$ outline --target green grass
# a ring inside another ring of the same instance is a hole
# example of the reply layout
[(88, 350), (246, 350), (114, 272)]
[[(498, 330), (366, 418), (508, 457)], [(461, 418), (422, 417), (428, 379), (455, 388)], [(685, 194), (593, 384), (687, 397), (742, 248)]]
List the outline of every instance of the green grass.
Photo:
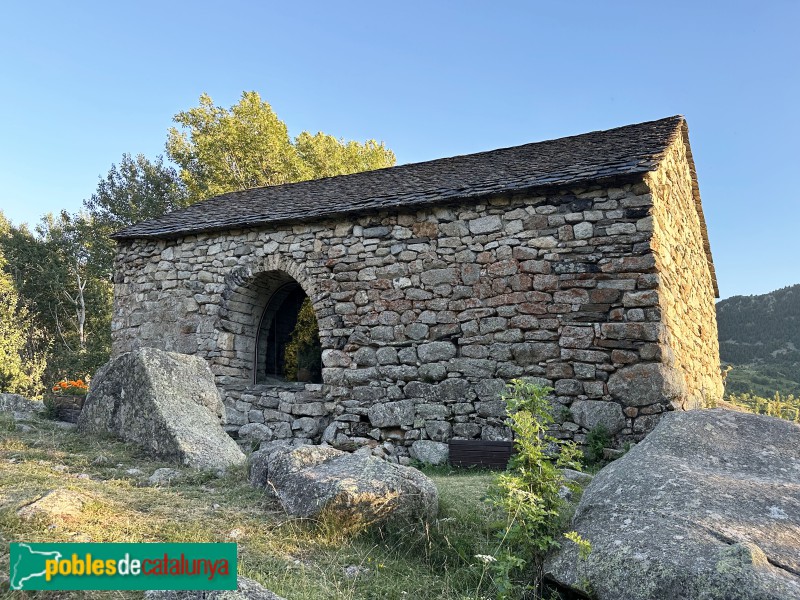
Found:
[[(433, 522), (356, 532), (328, 519), (317, 521), (290, 518), (268, 497), (247, 483), (245, 469), (233, 470), (222, 478), (183, 468), (183, 479), (168, 488), (146, 487), (146, 478), (157, 468), (171, 465), (151, 460), (130, 446), (110, 439), (89, 438), (73, 431), (64, 431), (47, 422), (34, 422), (34, 431), (26, 431), (6, 418), (0, 420), (0, 580), (9, 574), (8, 544), (15, 541), (174, 542), (239, 542), (239, 573), (258, 581), (277, 594), (292, 599), (454, 599), (491, 597), (490, 581), (483, 577), (476, 554), (492, 554), (496, 544), (494, 534), (500, 520), (483, 499), (496, 473), (484, 471), (439, 469), (427, 470), (440, 492), (440, 517)], [(16, 510), (57, 487), (76, 490), (92, 498), (80, 515), (72, 520), (20, 520)], [(9, 598), (141, 598), (137, 592), (24, 593), (4, 592)], [(368, 568), (355, 578), (348, 578), (343, 570), (350, 564)], [(142, 475), (125, 474), (131, 468), (141, 469)]]

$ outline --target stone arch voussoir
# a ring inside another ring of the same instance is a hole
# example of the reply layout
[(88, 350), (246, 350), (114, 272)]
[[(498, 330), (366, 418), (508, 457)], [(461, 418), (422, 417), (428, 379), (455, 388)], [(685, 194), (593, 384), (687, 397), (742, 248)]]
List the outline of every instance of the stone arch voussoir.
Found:
[[(322, 329), (322, 318), (328, 315), (331, 311), (326, 302), (327, 294), (320, 292), (320, 287), (300, 263), (284, 256), (274, 254), (261, 259), (234, 267), (224, 276), (224, 286), (215, 326), (217, 350), (235, 361), (237, 370), (251, 371), (246, 365), (256, 356), (249, 357), (249, 346), (257, 337), (257, 333), (248, 330), (256, 327), (271, 292), (265, 285), (263, 276), (287, 277), (296, 282), (311, 301), (315, 314), (320, 325), (320, 336), (324, 349), (329, 338)], [(263, 299), (264, 307), (253, 306), (250, 323), (244, 323), (243, 318), (247, 313), (241, 307), (249, 300), (252, 304), (254, 295)], [(231, 375), (232, 379), (243, 381), (251, 377)]]

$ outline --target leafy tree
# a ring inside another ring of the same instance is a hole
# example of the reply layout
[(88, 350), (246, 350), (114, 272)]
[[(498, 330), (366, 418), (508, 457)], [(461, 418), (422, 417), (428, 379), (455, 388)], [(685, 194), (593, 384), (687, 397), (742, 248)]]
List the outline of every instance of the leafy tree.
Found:
[[(12, 278), (6, 271), (7, 263), (0, 251), (0, 392), (25, 394), (32, 397), (40, 394), (43, 390), (42, 375), (45, 365), (44, 356), (34, 350), (31, 340), (33, 324), (27, 310), (21, 302)], [(1, 224), (7, 227), (7, 223), (0, 212)]]
[(170, 159), (180, 166), (182, 178), (193, 201), (232, 191), (350, 173), (394, 165), (395, 155), (381, 143), (371, 140), (364, 143), (346, 142), (321, 133), (313, 135), (303, 131), (294, 142), (290, 137), (285, 123), (279, 119), (268, 103), (263, 102), (257, 92), (244, 92), (239, 103), (228, 109), (216, 106), (207, 94), (200, 95), (199, 106), (177, 114), (174, 119), (184, 130), (170, 129), (166, 148)]
[(313, 136), (307, 132), (303, 132), (295, 139), (295, 148), (311, 174), (311, 178), (319, 178), (372, 170), (392, 166), (395, 161), (394, 154), (383, 146), (374, 140), (369, 140), (361, 144), (354, 141), (344, 142), (324, 133), (320, 132)]
[(46, 332), (46, 339), (34, 340), (37, 352), (48, 351), (46, 376), (49, 381), (90, 373), (109, 358), (110, 344), (111, 286), (106, 273), (100, 277), (93, 261), (93, 247), (88, 232), (92, 227), (91, 220), (84, 216), (73, 216), (63, 211), (59, 216), (46, 215), (32, 233), (26, 226), (10, 227), (0, 241), (0, 246), (10, 261), (5, 266), (5, 271), (12, 277), (24, 305), (33, 319), (36, 331)]
[[(167, 145), (168, 156), (180, 167), (180, 174), (159, 156), (154, 160), (126, 154), (99, 181), (94, 194), (84, 202), (84, 213), (48, 215), (32, 230), (25, 225), (14, 227), (0, 213), (0, 251), (8, 259), (0, 264), (1, 288), (15, 291), (2, 292), (2, 315), (24, 332), (27, 358), (32, 370), (38, 364), (35, 357), (47, 354), (46, 377), (50, 382), (91, 373), (108, 359), (110, 352), (110, 332), (113, 260), (117, 249), (109, 234), (130, 225), (181, 208), (209, 196), (256, 186), (271, 185), (394, 165), (394, 154), (376, 141), (345, 142), (324, 134), (303, 133), (291, 141), (285, 125), (256, 92), (248, 92), (229, 110), (215, 106), (207, 95), (200, 96), (200, 106), (178, 114), (174, 120), (185, 130), (170, 129)], [(318, 371), (319, 352), (318, 345), (297, 347), (296, 360)], [(2, 328), (4, 347), (19, 349), (19, 337)], [(29, 372), (30, 383), (36, 379), (35, 372)]]
[(174, 168), (165, 164), (160, 154), (153, 162), (140, 154), (135, 157), (124, 153), (118, 166), (113, 163), (105, 178), (100, 178), (96, 191), (88, 200), (84, 200), (84, 206), (89, 218), (83, 221), (91, 226), (84, 228), (83, 232), (92, 254), (91, 268), (98, 274), (110, 280), (116, 244), (108, 237), (116, 231), (144, 220), (161, 216), (170, 211), (187, 206), (190, 202), (184, 185)]
[(792, 421), (796, 423), (800, 423), (800, 397), (795, 397), (793, 394), (785, 395), (775, 392), (771, 399), (747, 393), (741, 394), (731, 394), (725, 398), (726, 401), (755, 413), (777, 417)]

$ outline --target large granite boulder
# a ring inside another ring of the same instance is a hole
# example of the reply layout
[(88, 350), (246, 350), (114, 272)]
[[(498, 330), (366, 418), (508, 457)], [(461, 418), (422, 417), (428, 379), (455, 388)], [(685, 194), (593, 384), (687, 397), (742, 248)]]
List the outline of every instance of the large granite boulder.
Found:
[(627, 454), (599, 472), (583, 494), (573, 520), (573, 528), (593, 545), (588, 559), (580, 560), (575, 544), (567, 542), (544, 562), (547, 576), (562, 585), (591, 594), (599, 600), (754, 599), (774, 600), (800, 598), (800, 426), (787, 421), (745, 413), (717, 409), (667, 413), (649, 436)]
[(202, 358), (148, 348), (142, 348), (111, 360), (98, 371), (93, 380), (77, 425), (81, 431), (92, 434), (110, 434), (138, 445), (160, 458), (179, 462), (192, 467), (204, 469), (221, 469), (245, 462), (245, 455), (223, 429), (225, 411), (211, 372), (206, 362)]
[(438, 493), (434, 483), (417, 469), (393, 464), (361, 452), (349, 453), (326, 446), (302, 446), (294, 449), (286, 445), (273, 445), (250, 456), (250, 480), (253, 485), (262, 486), (275, 496), (290, 515), (302, 517), (314, 517), (325, 511), (332, 511), (345, 518), (365, 523), (373, 523), (399, 519), (435, 518), (438, 510)]

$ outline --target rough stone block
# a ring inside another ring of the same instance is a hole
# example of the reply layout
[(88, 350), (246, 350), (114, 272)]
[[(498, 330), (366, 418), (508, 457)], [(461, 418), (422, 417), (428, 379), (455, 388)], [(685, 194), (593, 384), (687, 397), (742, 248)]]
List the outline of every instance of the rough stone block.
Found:
[(620, 369), (611, 375), (608, 381), (608, 390), (611, 395), (622, 402), (626, 406), (643, 406), (660, 403), (665, 405), (674, 402), (680, 403), (682, 398), (686, 397), (685, 385), (679, 374), (675, 369), (659, 363), (638, 363)]
[(590, 431), (600, 425), (604, 426), (611, 435), (615, 435), (625, 427), (627, 422), (620, 405), (614, 402), (608, 402), (592, 400), (576, 400), (571, 404), (570, 409), (573, 421), (582, 427)]
[(399, 401), (382, 403), (374, 405), (368, 409), (368, 417), (371, 424), (376, 427), (389, 427), (405, 425), (412, 425), (414, 418), (414, 406), (412, 400), (401, 400)]

